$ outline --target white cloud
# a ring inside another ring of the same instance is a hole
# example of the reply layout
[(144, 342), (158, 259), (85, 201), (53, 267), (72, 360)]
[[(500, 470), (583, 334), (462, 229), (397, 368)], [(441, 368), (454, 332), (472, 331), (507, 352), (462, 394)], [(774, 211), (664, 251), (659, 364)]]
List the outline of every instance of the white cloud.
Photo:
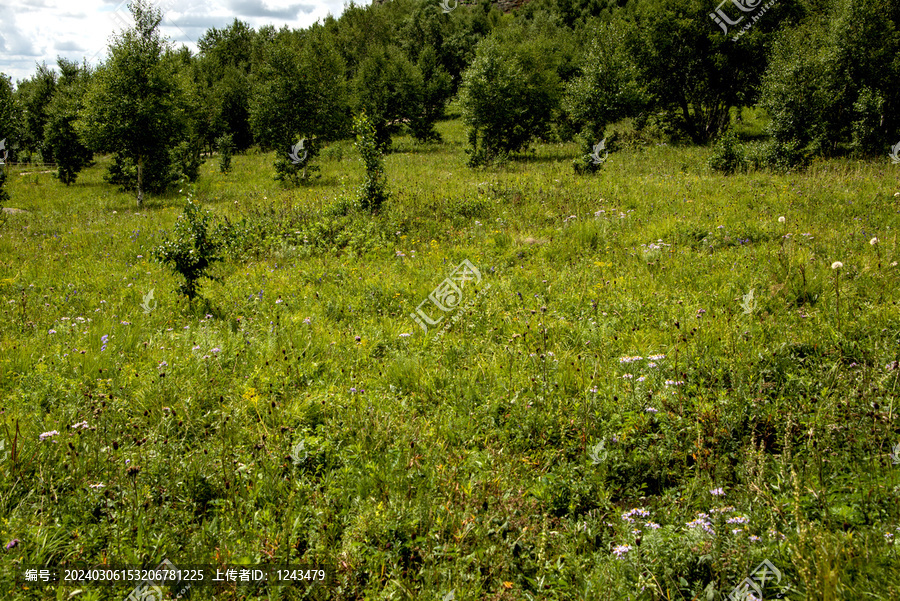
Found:
[[(35, 71), (35, 65), (44, 62), (54, 68), (58, 55), (79, 62), (85, 59), (94, 66), (106, 57), (107, 47), (113, 35), (132, 24), (126, 0), (32, 0), (14, 3), (4, 0), (0, 15), (0, 71), (16, 81), (29, 78)], [(177, 47), (185, 44), (193, 52), (197, 51), (196, 41), (209, 28), (225, 28), (236, 18), (257, 29), (264, 25), (273, 25), (278, 29), (286, 25), (291, 28), (305, 28), (331, 13), (337, 16), (343, 12), (343, 0), (304, 0), (300, 2), (288, 0), (160, 0), (154, 3), (165, 11), (160, 31)]]

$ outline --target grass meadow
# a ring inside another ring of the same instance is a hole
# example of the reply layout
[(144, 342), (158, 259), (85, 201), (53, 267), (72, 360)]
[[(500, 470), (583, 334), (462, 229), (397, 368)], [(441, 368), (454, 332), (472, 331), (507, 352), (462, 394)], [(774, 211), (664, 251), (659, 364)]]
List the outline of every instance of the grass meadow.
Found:
[[(897, 417), (900, 349), (900, 165), (844, 159), (816, 162), (803, 173), (718, 175), (707, 167), (710, 148), (637, 143), (612, 153), (597, 176), (574, 176), (575, 144), (544, 144), (500, 167), (467, 169), (463, 125), (454, 119), (438, 124), (445, 142), (423, 145), (399, 136), (384, 161), (392, 197), (374, 217), (352, 204), (364, 173), (350, 140), (327, 147), (319, 157), (322, 178), (290, 190), (273, 181), (273, 153), (237, 155), (227, 176), (209, 158), (195, 187), (144, 202), (103, 182), (105, 156), (68, 188), (48, 174), (10, 167), (8, 206), (29, 211), (8, 216), (0, 231), (0, 582), (3, 599), (123, 600), (134, 586), (36, 585), (14, 580), (26, 566), (54, 566), (67, 562), (152, 567), (167, 559), (177, 565), (315, 565), (329, 572), (327, 585), (259, 590), (238, 586), (190, 591), (194, 599), (576, 599), (595, 600), (724, 599), (766, 559), (778, 570), (763, 588), (764, 598), (900, 600), (900, 422)], [(180, 278), (150, 258), (180, 215), (188, 192), (229, 229), (225, 256), (192, 304), (177, 293)], [(464, 283), (462, 308), (426, 332), (409, 316), (466, 259), (482, 278)]]

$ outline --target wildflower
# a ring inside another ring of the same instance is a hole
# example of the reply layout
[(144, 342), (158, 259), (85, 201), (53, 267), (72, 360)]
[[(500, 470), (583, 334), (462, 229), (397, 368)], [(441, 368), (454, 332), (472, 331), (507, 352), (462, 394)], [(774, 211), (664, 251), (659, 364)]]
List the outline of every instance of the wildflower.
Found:
[(645, 409), (645, 412), (650, 413), (658, 413), (658, 410), (652, 407), (649, 407)]
[(726, 494), (725, 493), (722, 488), (716, 488), (709, 491), (711, 495), (716, 496), (723, 496)]
[(89, 425), (86, 420), (75, 424), (70, 426), (71, 429), (75, 429), (80, 428), (85, 429), (89, 428)]
[(649, 360), (654, 361), (660, 360), (665, 358), (665, 354), (656, 354), (648, 357)]
[(740, 529), (733, 529), (732, 532), (732, 534), (736, 534), (735, 535), (740, 533), (744, 530)]
[(165, 361), (161, 361), (158, 366), (158, 368), (163, 368), (168, 367), (168, 363)]
[(613, 552), (616, 556), (616, 557), (620, 559), (632, 549), (632, 547), (628, 545), (619, 545), (613, 548)]
[(706, 313), (706, 310), (704, 309), (698, 309), (697, 314), (698, 317)]
[(281, 304), (283, 302), (282, 299), (278, 298), (275, 302), (275, 304)]
[(197, 345), (193, 347), (192, 350), (199, 350), (201, 347), (198, 345)]
[(621, 377), (624, 379), (631, 379), (633, 378), (633, 374), (625, 374)]
[(785, 223), (786, 220), (784, 216), (780, 216), (778, 219), (778, 222), (781, 223)]
[(51, 334), (56, 334), (57, 332), (56, 330), (52, 329), (50, 329), (48, 333)]
[(747, 517), (741, 516), (737, 516), (729, 519), (725, 523), (732, 524), (746, 524), (750, 521)]
[(311, 318), (307, 317), (308, 318), (305, 318), (303, 323), (307, 324), (311, 324)]
[(106, 486), (102, 483), (96, 483), (98, 484), (93, 484), (89, 485), (89, 487), (95, 490), (99, 490), (105, 487)]
[(645, 518), (650, 516), (649, 511), (644, 509), (639, 508), (635, 508), (622, 515), (622, 519), (631, 523), (635, 523), (631, 516), (636, 516)]
[(595, 387), (591, 387), (593, 388), (589, 389), (589, 392), (592, 393), (596, 394), (598, 391), (599, 390)]
[(216, 354), (222, 351), (221, 350), (219, 347), (215, 347), (211, 349), (210, 352)]
[(630, 363), (642, 360), (643, 358), (644, 357), (638, 356), (633, 356), (631, 357), (627, 356), (619, 359), (620, 364), (621, 363)]
[(657, 367), (657, 364), (655, 362), (652, 362), (648, 363), (648, 365), (649, 368), (653, 368)]
[(684, 385), (684, 381), (666, 380), (665, 383), (666, 386), (677, 386)]
[(686, 526), (690, 528), (699, 528), (711, 535), (715, 536), (715, 532), (712, 527), (711, 523), (701, 518), (697, 519), (687, 523)]
[(355, 336), (355, 340), (356, 342), (360, 342), (361, 341), (361, 337), (359, 336)]
[(839, 261), (836, 261), (832, 263), (831, 267), (833, 270), (837, 270), (842, 268), (843, 267), (843, 263)]
[(662, 527), (658, 524), (654, 522), (648, 522), (643, 525), (647, 528), (654, 529), (658, 529)]
[(5, 549), (8, 551), (14, 549), (20, 543), (20, 539), (13, 539), (8, 543), (6, 544)]
[(879, 241), (877, 237), (873, 237), (869, 242), (869, 244), (873, 246), (877, 245)]
[(39, 435), (39, 440), (42, 441), (46, 440), (48, 438), (59, 435), (59, 432), (55, 430), (51, 431), (45, 432)]
[(350, 393), (356, 393), (357, 391), (358, 390), (354, 387), (351, 387), (349, 390)]
[(398, 337), (408, 337), (412, 335), (409, 333), (402, 333), (398, 335), (400, 336)]
[(893, 537), (893, 534), (889, 532), (887, 533), (885, 533), (884, 537), (887, 542), (890, 542)]
[(760, 537), (759, 537), (755, 535), (750, 535), (749, 540), (752, 542), (758, 542), (761, 540)]

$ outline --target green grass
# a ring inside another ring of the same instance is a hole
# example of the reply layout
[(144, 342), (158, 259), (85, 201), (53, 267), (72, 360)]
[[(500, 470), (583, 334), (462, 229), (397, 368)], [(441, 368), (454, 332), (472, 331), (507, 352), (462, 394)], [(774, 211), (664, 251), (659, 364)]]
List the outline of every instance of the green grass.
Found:
[[(205, 164), (193, 197), (236, 229), (228, 255), (192, 305), (176, 294), (179, 278), (148, 258), (183, 209), (183, 194), (148, 199), (138, 212), (135, 198), (103, 183), (104, 158), (67, 189), (48, 174), (9, 175), (10, 206), (27, 209), (0, 228), (0, 411), (0, 542), (21, 541), (0, 556), (5, 591), (19, 566), (81, 561), (153, 567), (165, 558), (176, 564), (308, 563), (326, 567), (334, 581), (313, 596), (340, 599), (508, 599), (712, 599), (729, 592), (766, 558), (779, 568), (786, 594), (793, 599), (900, 599), (897, 550), (900, 474), (889, 453), (900, 440), (896, 407), (900, 334), (898, 247), (900, 171), (887, 164), (838, 160), (816, 163), (804, 173), (722, 176), (708, 171), (709, 148), (654, 146), (614, 153), (596, 177), (573, 176), (574, 145), (544, 145), (498, 169), (467, 170), (462, 125), (454, 120), (439, 124), (445, 143), (424, 145), (399, 137), (385, 163), (392, 198), (374, 218), (349, 203), (364, 174), (350, 142), (336, 144), (321, 155), (322, 178), (297, 190), (275, 184), (272, 153), (234, 156), (232, 174), (219, 174), (214, 158)], [(409, 315), (466, 258), (484, 278), (464, 288), (463, 303), (476, 299), (443, 336), (422, 330)], [(132, 587), (14, 588), (11, 599), (123, 599)], [(716, 536), (686, 525), (705, 511)], [(263, 599), (302, 598), (298, 590), (273, 590)], [(151, 288), (158, 304), (148, 315), (140, 305)], [(636, 507), (650, 513), (631, 524), (621, 516)], [(215, 593), (217, 599), (250, 598), (241, 590)], [(302, 440), (305, 457), (290, 458)]]

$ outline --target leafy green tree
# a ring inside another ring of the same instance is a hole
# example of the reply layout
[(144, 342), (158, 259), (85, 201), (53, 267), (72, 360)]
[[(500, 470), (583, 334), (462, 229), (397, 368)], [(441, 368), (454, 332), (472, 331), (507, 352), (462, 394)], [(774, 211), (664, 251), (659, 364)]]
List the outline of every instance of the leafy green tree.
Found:
[(250, 121), (254, 137), (263, 149), (277, 149), (286, 153), (295, 137), (317, 137), (323, 140), (339, 139), (347, 134), (350, 128), (344, 65), (340, 55), (321, 26), (312, 26), (299, 41), (293, 36), (281, 35), (262, 49), (266, 56), (254, 76), (255, 81), (250, 104)]
[(221, 30), (214, 28), (207, 31), (198, 42), (200, 52), (194, 74), (202, 95), (203, 117), (202, 134), (207, 144), (212, 146), (217, 138), (225, 134), (230, 134), (237, 150), (245, 150), (254, 142), (250, 125), (250, 97), (253, 48), (257, 34), (245, 23), (235, 19), (231, 25)]
[(477, 47), (475, 59), (463, 75), (460, 98), (464, 121), (468, 127), (469, 148), (465, 151), (470, 155), (469, 164), (474, 166), (525, 148), (534, 138), (548, 136), (550, 124), (558, 107), (561, 94), (561, 81), (557, 72), (558, 58), (552, 50), (552, 39), (536, 36), (521, 38), (521, 31), (511, 30), (485, 38)]
[[(365, 113), (375, 129), (377, 142), (382, 151), (387, 150), (390, 146), (392, 136), (399, 132), (404, 123), (415, 117), (426, 118), (422, 109), (423, 85), (422, 74), (397, 47), (373, 48), (360, 64), (353, 83), (356, 111)], [(418, 122), (419, 130), (427, 135), (430, 124)]]
[(437, 120), (443, 116), (445, 106), (452, 94), (452, 84), (450, 74), (439, 64), (436, 50), (432, 46), (428, 46), (419, 53), (417, 67), (422, 82), (417, 95), (418, 104), (410, 117), (409, 127), (412, 134), (418, 141), (440, 141), (441, 137), (435, 129), (434, 125)]
[(653, 111), (661, 113), (676, 131), (698, 144), (706, 143), (728, 127), (731, 107), (752, 104), (766, 65), (766, 46), (775, 29), (788, 26), (791, 21), (790, 13), (777, 4), (734, 42), (740, 30), (733, 30), (728, 36), (710, 20), (711, 5), (707, 0), (685, 0), (681, 2), (670, 2), (666, 0), (647, 0), (638, 4), (634, 20), (627, 23), (627, 42), (632, 63), (639, 68), (641, 81), (653, 98)]
[(176, 74), (177, 65), (173, 56), (167, 52), (168, 44), (159, 34), (161, 13), (144, 0), (135, 0), (130, 7), (136, 26), (119, 35), (111, 47), (109, 60), (99, 68), (85, 97), (85, 105), (75, 125), (79, 134), (93, 150), (116, 152), (117, 172), (110, 175), (121, 175), (128, 179), (133, 171), (139, 207), (143, 205), (144, 191), (163, 190), (172, 184), (171, 151), (182, 139), (186, 129), (182, 92)]
[(583, 66), (582, 73), (567, 83), (564, 97), (562, 101), (564, 128), (576, 132), (583, 156), (579, 164), (587, 171), (594, 170), (599, 164), (589, 158), (594, 146), (606, 138), (605, 130), (608, 126), (626, 117), (634, 117), (644, 112), (650, 104), (650, 97), (639, 77), (639, 71), (626, 50), (623, 30), (615, 24), (600, 23), (592, 31), (592, 41), (582, 61)]
[(13, 144), (17, 142), (21, 128), (21, 111), (14, 93), (11, 78), (0, 72), (0, 140), (5, 140), (5, 150), (8, 156), (7, 161), (11, 161), (16, 159)]
[(772, 155), (791, 164), (802, 164), (813, 156), (835, 154), (849, 150), (861, 155), (878, 155), (886, 152), (900, 132), (900, 6), (888, 0), (840, 0), (825, 11), (812, 14), (797, 28), (783, 33), (775, 44), (771, 62), (763, 83), (762, 104), (772, 117), (769, 127), (773, 140)]
[(48, 108), (57, 86), (57, 74), (45, 64), (37, 65), (37, 72), (29, 79), (18, 83), (16, 92), (24, 115), (22, 135), (20, 142), (20, 150), (29, 154), (39, 154), (43, 162), (50, 163), (54, 161), (53, 150), (45, 144), (44, 133), (44, 128), (48, 118)]
[(235, 146), (233, 140), (233, 136), (230, 134), (223, 134), (216, 139), (216, 147), (220, 156), (219, 165), (219, 169), (221, 173), (226, 174), (231, 171), (231, 162)]
[(86, 65), (82, 68), (76, 63), (59, 58), (57, 63), (61, 74), (55, 93), (47, 109), (47, 120), (44, 127), (44, 146), (53, 152), (57, 165), (56, 177), (67, 186), (75, 182), (80, 171), (91, 164), (93, 154), (77, 134), (74, 124), (78, 117), (78, 112), (83, 109), (83, 101), (89, 84), (90, 72)]

